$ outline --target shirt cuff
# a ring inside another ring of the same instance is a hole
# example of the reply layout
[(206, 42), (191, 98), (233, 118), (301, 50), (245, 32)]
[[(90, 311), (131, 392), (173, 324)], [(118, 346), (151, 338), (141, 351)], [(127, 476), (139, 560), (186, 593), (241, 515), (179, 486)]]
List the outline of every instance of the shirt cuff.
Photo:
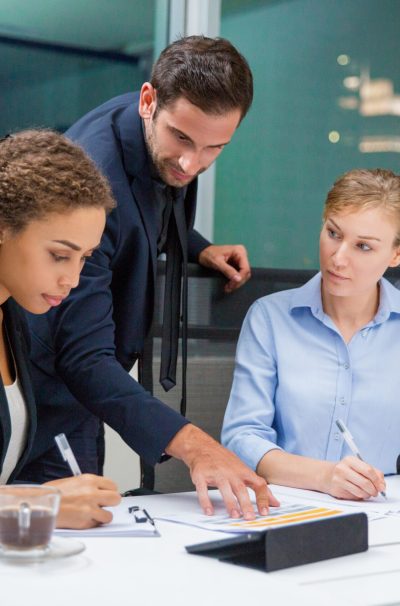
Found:
[(246, 437), (240, 436), (242, 437), (236, 441), (238, 442), (233, 441), (228, 447), (250, 468), (255, 471), (259, 463), (265, 454), (274, 449), (282, 450), (276, 443), (269, 441), (257, 436), (250, 436)]

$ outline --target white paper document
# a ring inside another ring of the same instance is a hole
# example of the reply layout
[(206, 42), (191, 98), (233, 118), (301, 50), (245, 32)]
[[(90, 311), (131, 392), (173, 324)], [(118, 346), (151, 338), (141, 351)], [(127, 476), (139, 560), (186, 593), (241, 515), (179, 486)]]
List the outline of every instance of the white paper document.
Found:
[(257, 516), (255, 520), (233, 519), (226, 514), (209, 516), (202, 514), (182, 514), (160, 515), (156, 517), (161, 520), (199, 527), (204, 529), (230, 533), (245, 533), (259, 531), (265, 531), (266, 529), (325, 519), (344, 515), (345, 512), (339, 507), (330, 508), (325, 506), (316, 506), (312, 504), (286, 503), (282, 502), (280, 507), (271, 507), (270, 512), (268, 516)]
[(383, 516), (400, 517), (400, 495), (397, 489), (393, 490), (389, 484), (387, 491), (387, 499), (380, 496), (366, 500), (357, 501), (337, 499), (327, 494), (301, 489), (293, 489), (288, 487), (278, 486), (272, 486), (271, 489), (274, 495), (280, 500), (284, 500), (287, 502), (299, 502), (303, 503), (329, 507), (339, 507), (347, 513), (364, 511), (368, 516), (370, 520), (374, 519), (378, 519)]
[[(312, 491), (279, 486), (269, 486), (280, 502), (280, 507), (271, 507), (268, 516), (258, 516), (252, 521), (247, 521), (242, 518), (237, 520), (231, 518), (225, 513), (217, 513), (212, 516), (207, 516), (200, 513), (165, 514), (157, 515), (158, 519), (202, 528), (221, 532), (236, 533), (263, 531), (268, 528), (284, 526), (324, 519), (335, 516), (361, 512), (366, 512), (370, 524), (380, 520), (398, 520), (400, 525), (400, 500), (397, 487), (393, 490), (388, 486), (387, 499), (380, 497), (372, 498), (366, 501), (348, 501), (337, 499), (325, 494)], [(372, 533), (370, 528), (370, 534), (374, 539), (369, 544), (387, 542), (386, 533), (386, 525), (379, 524), (379, 532)]]
[(90, 537), (104, 537), (108, 536), (117, 537), (151, 537), (160, 536), (154, 521), (146, 510), (136, 506), (129, 507), (126, 503), (122, 502), (121, 504), (115, 507), (110, 507), (104, 508), (113, 513), (113, 519), (111, 523), (98, 526), (94, 528), (80, 530), (56, 529), (54, 534), (65, 536)]

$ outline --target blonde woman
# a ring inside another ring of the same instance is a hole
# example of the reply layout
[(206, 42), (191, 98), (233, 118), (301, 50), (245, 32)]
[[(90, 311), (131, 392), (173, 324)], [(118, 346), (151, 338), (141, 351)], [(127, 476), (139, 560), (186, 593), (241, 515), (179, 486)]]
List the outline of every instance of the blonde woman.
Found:
[[(233, 385), (225, 417), (222, 435), (223, 442), (269, 482), (321, 491), (344, 499), (366, 499), (385, 489), (384, 474), (396, 473), (397, 458), (400, 453), (400, 409), (398, 395), (400, 391), (400, 292), (382, 277), (386, 269), (400, 264), (400, 178), (388, 170), (352, 170), (337, 180), (327, 197), (320, 237), (320, 272), (303, 287), (270, 295), (257, 301), (248, 312), (239, 340)], [(336, 419), (342, 419), (347, 425), (367, 463), (351, 455), (336, 426)]]

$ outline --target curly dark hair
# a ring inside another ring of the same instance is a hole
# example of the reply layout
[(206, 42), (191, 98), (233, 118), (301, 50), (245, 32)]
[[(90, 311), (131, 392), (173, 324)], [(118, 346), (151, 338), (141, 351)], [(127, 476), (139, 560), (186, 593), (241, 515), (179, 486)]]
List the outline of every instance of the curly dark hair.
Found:
[(175, 41), (163, 50), (153, 67), (150, 81), (157, 93), (157, 110), (173, 104), (179, 97), (183, 97), (207, 114), (221, 115), (239, 108), (242, 120), (251, 106), (253, 95), (253, 80), (250, 68), (246, 60), (229, 41), (223, 38), (210, 38), (203, 36), (188, 36)]
[(0, 227), (10, 229), (15, 233), (21, 231), (33, 220), (39, 220), (51, 213), (67, 213), (77, 208), (88, 207), (104, 208), (109, 213), (115, 204), (107, 179), (102, 175), (93, 162), (79, 146), (73, 143), (64, 136), (49, 129), (30, 129), (13, 134), (0, 141)]

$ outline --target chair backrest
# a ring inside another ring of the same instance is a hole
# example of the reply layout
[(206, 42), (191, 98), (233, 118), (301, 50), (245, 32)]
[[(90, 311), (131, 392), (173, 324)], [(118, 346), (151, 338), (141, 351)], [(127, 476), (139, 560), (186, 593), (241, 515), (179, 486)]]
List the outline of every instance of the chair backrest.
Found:
[[(315, 270), (253, 269), (251, 279), (245, 286), (230, 294), (224, 292), (225, 279), (218, 273), (190, 263), (188, 271), (189, 280), (188, 309), (188, 357), (187, 380), (187, 418), (219, 441), (223, 417), (228, 399), (232, 380), (236, 345), (243, 319), (249, 307), (257, 298), (276, 291), (300, 286), (315, 274)], [(165, 263), (159, 262), (156, 289), (154, 323), (143, 355), (141, 382), (157, 397), (173, 408), (179, 410), (181, 395), (181, 367), (177, 372), (177, 386), (168, 393), (164, 392), (158, 381), (160, 355)], [(185, 465), (179, 461), (172, 459), (156, 466), (155, 472), (142, 462), (142, 487), (163, 492), (175, 492), (194, 489)]]
[[(189, 265), (188, 326), (187, 414), (187, 418), (218, 440), (232, 381), (236, 345), (243, 319), (249, 307), (257, 299), (270, 293), (301, 286), (313, 276), (317, 270), (296, 269), (272, 269), (256, 268), (252, 270), (252, 278), (245, 286), (230, 294), (224, 292), (225, 279), (218, 273), (193, 265)], [(179, 410), (181, 395), (181, 372), (178, 366), (177, 386), (168, 393), (164, 392), (157, 379), (159, 373), (165, 263), (159, 261), (154, 322), (150, 336), (146, 344), (142, 367), (142, 383), (157, 397), (173, 408)], [(162, 492), (177, 492), (194, 489), (188, 471), (184, 464), (174, 459), (170, 459), (153, 469), (142, 463), (142, 487)], [(400, 269), (390, 269), (385, 276), (400, 289)]]

